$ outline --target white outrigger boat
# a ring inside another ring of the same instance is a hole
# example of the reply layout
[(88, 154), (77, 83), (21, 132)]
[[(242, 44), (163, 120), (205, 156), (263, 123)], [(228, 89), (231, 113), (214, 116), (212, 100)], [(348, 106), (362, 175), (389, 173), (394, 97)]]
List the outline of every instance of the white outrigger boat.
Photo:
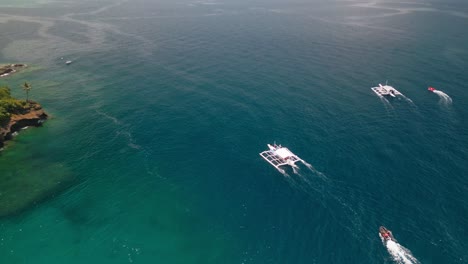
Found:
[(373, 87), (371, 88), (374, 93), (381, 97), (388, 96), (395, 97), (398, 95), (404, 95), (401, 93), (393, 87), (386, 84), (385, 85), (379, 84), (379, 87)]
[(267, 144), (269, 150), (264, 151), (259, 153), (261, 157), (267, 161), (279, 171), (284, 174), (286, 172), (279, 166), (288, 165), (294, 169), (299, 167), (294, 163), (301, 162), (309, 167), (310, 165), (293, 153), (287, 148), (280, 145), (272, 144), (274, 145)]

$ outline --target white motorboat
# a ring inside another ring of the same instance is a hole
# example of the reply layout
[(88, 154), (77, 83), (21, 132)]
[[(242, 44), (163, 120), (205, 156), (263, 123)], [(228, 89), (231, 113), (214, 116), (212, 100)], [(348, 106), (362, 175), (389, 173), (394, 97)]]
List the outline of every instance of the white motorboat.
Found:
[(260, 153), (259, 152), (260, 156), (282, 173), (285, 173), (283, 169), (280, 168), (280, 166), (288, 165), (294, 168), (298, 168), (295, 162), (301, 162), (309, 166), (306, 162), (293, 153), (287, 148), (280, 145), (272, 144), (274, 145), (267, 144), (269, 150), (264, 151)]
[(73, 61), (69, 60), (65, 62), (67, 66), (68, 65), (72, 63), (72, 62)]
[(373, 87), (371, 88), (374, 93), (381, 97), (388, 96), (395, 97), (398, 95), (404, 95), (401, 93), (393, 87), (389, 85), (385, 84), (386, 85), (379, 84), (379, 86), (377, 87)]

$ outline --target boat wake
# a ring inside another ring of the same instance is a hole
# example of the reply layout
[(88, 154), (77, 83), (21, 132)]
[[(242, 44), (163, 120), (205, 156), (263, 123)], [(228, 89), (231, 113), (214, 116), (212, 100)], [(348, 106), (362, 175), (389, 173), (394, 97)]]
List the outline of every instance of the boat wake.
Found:
[(386, 242), (386, 247), (389, 253), (394, 261), (399, 264), (419, 264), (420, 262), (414, 257), (410, 251), (396, 242), (394, 241), (390, 240)]
[[(395, 109), (394, 108), (391, 102), (386, 98), (382, 96), (379, 96), (381, 101), (383, 104), (387, 112), (391, 112)], [(416, 104), (409, 98), (404, 95), (400, 94), (395, 96), (399, 99), (402, 100), (406, 102), (412, 107), (417, 108)]]
[(302, 163), (312, 172), (316, 175), (321, 177), (321, 178), (325, 179), (327, 178), (326, 175), (318, 170), (310, 164), (304, 161)]
[[(325, 174), (316, 169), (310, 164), (305, 161), (301, 160), (301, 163), (311, 172), (316, 176), (318, 176), (325, 179), (327, 178)], [(301, 176), (302, 179), (308, 182), (309, 181), (306, 176), (300, 173), (301, 171), (301, 167), (297, 166), (291, 166), (293, 173), (299, 176)]]
[(443, 92), (439, 90), (434, 90), (433, 92), (439, 96), (440, 100), (439, 99), (439, 104), (446, 106), (451, 105), (452, 103), (452, 98), (450, 96)]
[(115, 124), (117, 125), (121, 125), (121, 122), (115, 117), (108, 114), (97, 109), (96, 108), (95, 112), (100, 115), (110, 120)]
[[(331, 214), (343, 227), (347, 229), (352, 236), (359, 237), (364, 226), (361, 215), (362, 215), (360, 208), (356, 209), (349, 199), (343, 197), (351, 195), (358, 195), (362, 197), (367, 194), (359, 190), (350, 190), (348, 185), (338, 181), (328, 178), (327, 175), (314, 168), (314, 166), (301, 159), (286, 148), (276, 144), (272, 145), (268, 144), (269, 149), (258, 154), (279, 171), (284, 176), (284, 180), (293, 188), (302, 192), (309, 197), (322, 205), (324, 210), (329, 210)], [(332, 213), (337, 211), (343, 212), (339, 215)], [(304, 165), (299, 165), (301, 163)]]
[(415, 107), (417, 107), (415, 103), (409, 98), (404, 95), (400, 95), (401, 99), (402, 98), (412, 106)]
[[(304, 164), (306, 168), (303, 166), (298, 166), (299, 169), (291, 170), (295, 173), (290, 175), (283, 171), (284, 180), (288, 183), (290, 187), (304, 194), (316, 202), (322, 205), (323, 209), (329, 211), (333, 218), (333, 220), (339, 222), (341, 226), (347, 230), (348, 234), (356, 238), (360, 237), (366, 224), (362, 220), (362, 216), (363, 212), (361, 207), (356, 207), (350, 199), (343, 197), (348, 197), (350, 193), (362, 197), (367, 194), (358, 190), (350, 190), (348, 185), (330, 178), (324, 173), (316, 169), (310, 164)], [(340, 211), (339, 215), (333, 212)]]
[(95, 112), (100, 115), (110, 120), (116, 125), (121, 128), (116, 132), (117, 136), (123, 135), (123, 136), (127, 138), (127, 146), (134, 149), (141, 149), (142, 147), (136, 143), (134, 138), (132, 134), (127, 130), (129, 129), (123, 129), (127, 127), (117, 118), (104, 112), (100, 111), (96, 109)]
[(292, 168), (294, 173), (298, 175), (300, 175), (299, 170), (299, 168), (294, 166)]
[[(326, 178), (327, 178), (325, 174), (316, 169), (310, 164), (305, 161), (301, 160), (301, 163), (311, 172), (315, 175), (325, 179)], [(300, 178), (307, 182), (309, 182), (305, 175), (301, 174), (301, 167), (294, 165), (295, 166), (291, 166), (292, 172), (297, 175), (301, 177)], [(291, 177), (292, 176), (288, 174), (285, 169), (281, 168), (278, 168), (278, 171), (282, 174), (287, 177)]]
[[(342, 227), (347, 230), (348, 234), (356, 238), (358, 238), (362, 232), (362, 228), (366, 225), (362, 221), (362, 212), (361, 208), (355, 206), (347, 197), (350, 192), (349, 186), (341, 182), (328, 177), (328, 176), (312, 167), (300, 174), (288, 178), (287, 180), (291, 187), (298, 189), (315, 201), (322, 205), (325, 210), (329, 211), (333, 218), (333, 220), (339, 222)], [(352, 192), (356, 193), (360, 190), (353, 190)], [(336, 211), (340, 211), (339, 215), (335, 214)], [(366, 194), (360, 193), (361, 196)]]
[(324, 174), (317, 170), (308, 168), (307, 169), (303, 168), (301, 171), (301, 167), (293, 168), (294, 173), (290, 175), (286, 173), (283, 174), (285, 179), (289, 184), (293, 188), (304, 193), (308, 196), (316, 198), (316, 195), (319, 194), (322, 196), (324, 195), (323, 191), (323, 184), (327, 184), (325, 183), (328, 182), (328, 178)]
[(381, 101), (384, 105), (387, 112), (387, 113), (395, 109), (393, 107), (392, 104), (388, 101), (390, 100), (388, 100), (382, 96), (380, 96), (380, 99)]

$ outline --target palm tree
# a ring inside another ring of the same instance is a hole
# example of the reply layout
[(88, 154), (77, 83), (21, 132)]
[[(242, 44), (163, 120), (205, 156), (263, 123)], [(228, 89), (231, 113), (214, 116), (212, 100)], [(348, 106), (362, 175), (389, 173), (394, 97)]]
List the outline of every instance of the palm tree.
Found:
[(29, 92), (32, 88), (31, 84), (27, 82), (25, 82), (22, 86), (23, 89), (26, 93), (26, 102), (29, 102)]

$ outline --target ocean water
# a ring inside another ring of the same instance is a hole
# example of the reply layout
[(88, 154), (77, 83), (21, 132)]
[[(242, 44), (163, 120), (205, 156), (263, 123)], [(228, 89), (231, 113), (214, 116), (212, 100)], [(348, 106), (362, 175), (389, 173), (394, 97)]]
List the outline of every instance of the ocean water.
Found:
[[(72, 186), (55, 191), (16, 215), (0, 218), (0, 263), (347, 263), (468, 263), (468, 86), (468, 2), (460, 0), (368, 1), (273, 1), (111, 0), (13, 1), (0, 0), (0, 62), (24, 62), (31, 66), (26, 72), (0, 79), (0, 85), (8, 84), (16, 97), (24, 96), (19, 86), (25, 79), (34, 85), (30, 96), (41, 103), (52, 117), (40, 128), (28, 129), (19, 134), (0, 155), (0, 179), (33, 179), (39, 185), (49, 179), (73, 179)], [(302, 165), (297, 175), (291, 169), (284, 176), (257, 155), (275, 141), (284, 145), (313, 166), (313, 171)], [(406, 96), (384, 100), (373, 94), (370, 88), (387, 81)], [(383, 244), (377, 234), (380, 224), (392, 230), (399, 244)], [(427, 91), (431, 85), (449, 97)], [(18, 199), (29, 189), (19, 184)]]

